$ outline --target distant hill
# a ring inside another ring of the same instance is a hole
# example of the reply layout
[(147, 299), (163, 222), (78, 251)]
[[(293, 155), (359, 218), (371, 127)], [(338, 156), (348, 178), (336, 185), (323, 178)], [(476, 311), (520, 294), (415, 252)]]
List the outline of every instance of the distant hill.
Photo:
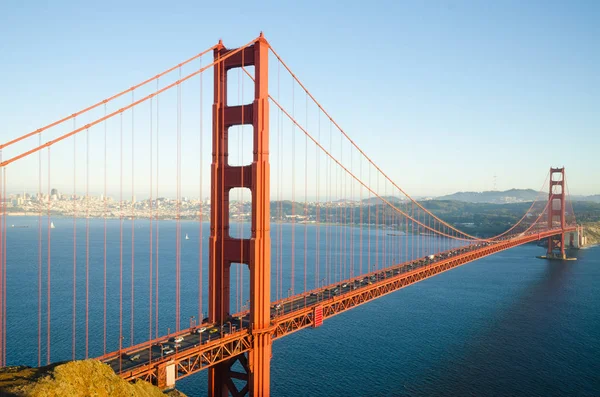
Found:
[(534, 201), (538, 195), (538, 192), (532, 189), (511, 189), (506, 191), (495, 191), (473, 192), (460, 192), (436, 198), (438, 200), (451, 200), (476, 203), (489, 203), (500, 204), (526, 202)]
[[(370, 197), (372, 198), (367, 198), (362, 200), (362, 203), (370, 205), (381, 204), (385, 203), (384, 202), (384, 201), (377, 197)], [(393, 204), (397, 204), (403, 202), (402, 198), (397, 197), (393, 196), (382, 196), (382, 198)]]
[(597, 194), (595, 195), (584, 196), (580, 195), (573, 195), (572, 198), (573, 201), (580, 201), (591, 202), (600, 203), (600, 194)]
[[(434, 198), (437, 200), (450, 200), (474, 203), (485, 203), (502, 204), (526, 202), (531, 202), (535, 200), (538, 195), (538, 192), (532, 189), (512, 189), (504, 191), (465, 192), (459, 192), (449, 195)], [(600, 194), (586, 196), (580, 195), (575, 195), (571, 196), (572, 201), (576, 201), (600, 203)]]

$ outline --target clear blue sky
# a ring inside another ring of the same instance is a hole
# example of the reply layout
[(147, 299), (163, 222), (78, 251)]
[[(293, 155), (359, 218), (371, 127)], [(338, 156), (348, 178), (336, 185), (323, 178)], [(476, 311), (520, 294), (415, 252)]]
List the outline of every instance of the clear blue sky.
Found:
[(463, 190), (491, 190), (495, 174), (498, 188), (539, 188), (549, 166), (566, 166), (571, 194), (600, 194), (600, 1), (293, 1), (246, 2), (156, 1), (59, 1), (45, 2), (8, 0), (0, 3), (0, 74), (1, 142), (30, 131), (106, 97), (183, 60), (222, 39), (230, 48), (247, 42), (262, 32), (319, 100), (355, 140), (401, 186), (413, 195), (438, 195)]

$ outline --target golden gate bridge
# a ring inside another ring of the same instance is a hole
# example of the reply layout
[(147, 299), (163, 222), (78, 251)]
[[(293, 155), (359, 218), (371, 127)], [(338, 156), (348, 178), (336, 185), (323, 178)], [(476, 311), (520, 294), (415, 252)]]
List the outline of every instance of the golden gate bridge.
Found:
[[(157, 75), (78, 112), (0, 145), (0, 176), (0, 366), (10, 365), (13, 342), (37, 347), (37, 365), (54, 362), (53, 352), (71, 350), (71, 359), (95, 358), (110, 365), (124, 380), (144, 379), (164, 389), (173, 387), (177, 380), (206, 369), (211, 396), (269, 395), (271, 348), (273, 341), (305, 328), (321, 326), (327, 319), (399, 289), (486, 256), (527, 243), (548, 239), (547, 258), (565, 260), (565, 249), (577, 244), (578, 228), (569, 198), (564, 168), (551, 168), (538, 196), (518, 222), (497, 236), (480, 237), (466, 233), (443, 220), (410, 196), (367, 155), (323, 107), (262, 35), (239, 48), (227, 49), (222, 42)], [(7, 282), (16, 271), (13, 258), (25, 252), (10, 248), (24, 243), (11, 240), (9, 196), (29, 183), (38, 189), (31, 211), (37, 218), (37, 232), (28, 249), (38, 276), (22, 287), (37, 291), (37, 310), (21, 311), (18, 318), (9, 317), (7, 309), (24, 303), (7, 298)], [(197, 282), (195, 314), (187, 325), (182, 318), (182, 280), (193, 266)], [(72, 218), (72, 235), (57, 253), (53, 221), (61, 204), (68, 209), (60, 214)], [(183, 254), (182, 222), (197, 222), (197, 250), (193, 264)], [(7, 324), (24, 316), (35, 317), (37, 339), (27, 340)], [(175, 222), (173, 255), (165, 260), (164, 222)], [(162, 280), (165, 275), (174, 277), (174, 299), (164, 300)], [(73, 189), (60, 205), (50, 187), (58, 183)], [(53, 299), (57, 288), (63, 289), (70, 279), (71, 301)], [(246, 198), (251, 202), (249, 213), (231, 211)], [(104, 221), (99, 235), (89, 227), (93, 217)], [(172, 192), (177, 196), (166, 210), (164, 196)], [(210, 219), (210, 235), (203, 234), (202, 222)], [(89, 248), (92, 239), (100, 240), (101, 250)], [(118, 232), (106, 226), (114, 218), (119, 225)], [(147, 228), (135, 229), (141, 218), (150, 223)], [(249, 228), (242, 222), (230, 222), (234, 215), (249, 222)], [(90, 293), (95, 282), (102, 286), (99, 294)], [(69, 338), (52, 336), (70, 328)], [(148, 243), (141, 250), (134, 243), (142, 238)], [(189, 194), (197, 194), (198, 200), (190, 207)], [(212, 146), (203, 143), (210, 130)], [(91, 192), (102, 192), (99, 200), (93, 200)], [(210, 201), (210, 213), (205, 213), (203, 203)], [(173, 315), (163, 318), (165, 305)], [(210, 181), (210, 189), (203, 190), (204, 181)], [(119, 192), (115, 202), (108, 193)], [(59, 287), (53, 287), (53, 279), (59, 278)], [(98, 318), (99, 328), (89, 325)]]

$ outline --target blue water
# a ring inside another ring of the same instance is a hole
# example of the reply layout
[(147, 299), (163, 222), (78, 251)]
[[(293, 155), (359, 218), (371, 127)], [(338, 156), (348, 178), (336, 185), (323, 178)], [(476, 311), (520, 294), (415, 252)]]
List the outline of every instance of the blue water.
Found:
[[(304, 330), (274, 342), (271, 375), (273, 396), (482, 396), (509, 395), (555, 396), (564, 395), (599, 396), (600, 389), (600, 247), (575, 252), (578, 261), (562, 263), (534, 259), (543, 251), (539, 247), (527, 245), (488, 257), (434, 277), (330, 319), (321, 328)], [(37, 278), (38, 252), (37, 217), (10, 217), (8, 233), (8, 325), (7, 358), (9, 364), (37, 365)], [(307, 270), (308, 289), (328, 276), (331, 281), (359, 273), (359, 267), (406, 259), (407, 253), (428, 247), (410, 247), (410, 237), (387, 236), (379, 231), (370, 231), (387, 245), (371, 246), (370, 254), (357, 255), (358, 231), (331, 227), (329, 240), (324, 229), (311, 226), (306, 229), (308, 245), (306, 263), (313, 263), (319, 251), (320, 264), (319, 275), (311, 264)], [(56, 218), (51, 240), (52, 306), (51, 361), (71, 359), (73, 236), (72, 219)], [(182, 241), (182, 293), (181, 328), (189, 324), (189, 317), (206, 311), (198, 308), (199, 264), (203, 267), (203, 296), (207, 290), (207, 240), (200, 258), (198, 240), (200, 229), (197, 222), (181, 222), (182, 236), (188, 233), (191, 239)], [(103, 220), (90, 220), (90, 357), (103, 354)], [(135, 221), (135, 281), (134, 344), (148, 339), (149, 261), (149, 221)], [(174, 295), (175, 222), (160, 222), (159, 271), (159, 334), (175, 328)], [(108, 282), (108, 351), (119, 347), (119, 220), (109, 220), (107, 224), (109, 249), (107, 254)], [(77, 226), (77, 358), (85, 356), (85, 220), (79, 220)], [(124, 294), (123, 345), (130, 345), (131, 221), (125, 221), (123, 243)], [(295, 292), (304, 290), (304, 226), (296, 226)], [(192, 397), (206, 395), (206, 372), (178, 381), (178, 388)], [(291, 226), (273, 226), (273, 256), (277, 255), (281, 231), (284, 257), (291, 252)], [(355, 255), (324, 257), (326, 246), (338, 248), (341, 240), (354, 249)], [(247, 271), (243, 277), (243, 296), (232, 295), (232, 307), (243, 305), (247, 297)], [(278, 289), (273, 275), (273, 297), (286, 293), (291, 284), (287, 278)], [(44, 217), (42, 255), (44, 270), (47, 264), (46, 226)], [(210, 235), (207, 224), (202, 229), (204, 240)], [(10, 229), (12, 223), (31, 227)], [(232, 286), (238, 282), (234, 269)], [(285, 261), (283, 265), (288, 273), (290, 264)], [(45, 330), (46, 314), (41, 319)], [(46, 351), (43, 345), (42, 356), (45, 361)]]

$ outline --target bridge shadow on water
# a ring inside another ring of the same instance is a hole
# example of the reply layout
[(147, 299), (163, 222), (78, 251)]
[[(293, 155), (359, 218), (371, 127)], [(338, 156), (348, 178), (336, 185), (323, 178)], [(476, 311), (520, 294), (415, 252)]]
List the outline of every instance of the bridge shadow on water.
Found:
[(468, 338), (464, 338), (462, 347), (456, 345), (441, 363), (423, 375), (419, 382), (405, 385), (404, 391), (393, 395), (402, 396), (500, 396), (527, 395), (532, 396), (573, 395), (573, 385), (560, 379), (566, 370), (562, 367), (564, 356), (562, 351), (571, 337), (561, 318), (566, 292), (570, 289), (569, 282), (573, 272), (573, 262), (538, 262), (544, 269), (539, 280), (530, 285), (519, 294), (509, 306), (500, 311), (481, 328), (473, 332)]

